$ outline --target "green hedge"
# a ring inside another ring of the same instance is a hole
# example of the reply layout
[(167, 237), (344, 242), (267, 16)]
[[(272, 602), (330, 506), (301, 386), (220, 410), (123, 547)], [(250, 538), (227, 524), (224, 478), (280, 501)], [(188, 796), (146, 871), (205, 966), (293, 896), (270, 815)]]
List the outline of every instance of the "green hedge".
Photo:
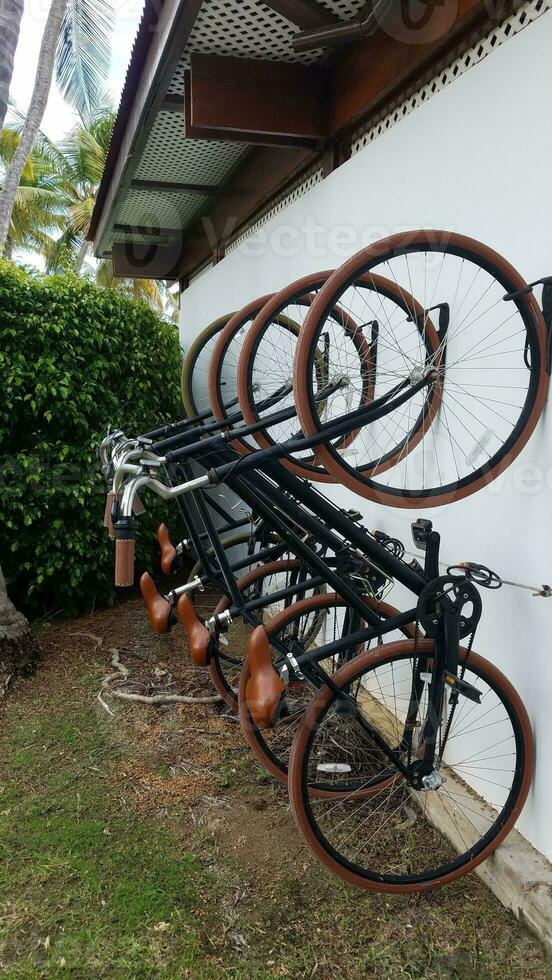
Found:
[[(110, 422), (119, 424), (129, 433), (149, 430), (162, 421), (179, 416), (180, 351), (176, 327), (160, 320), (145, 303), (135, 301), (72, 276), (54, 277), (32, 276), (8, 262), (0, 260), (0, 559), (12, 598), (21, 609), (34, 616), (59, 611), (68, 614), (113, 600), (113, 546), (102, 527), (105, 487), (98, 468), (96, 449)], [(141, 519), (137, 547), (138, 563), (149, 563), (152, 558), (152, 532), (163, 515), (162, 508), (153, 506), (150, 494), (147, 514)]]

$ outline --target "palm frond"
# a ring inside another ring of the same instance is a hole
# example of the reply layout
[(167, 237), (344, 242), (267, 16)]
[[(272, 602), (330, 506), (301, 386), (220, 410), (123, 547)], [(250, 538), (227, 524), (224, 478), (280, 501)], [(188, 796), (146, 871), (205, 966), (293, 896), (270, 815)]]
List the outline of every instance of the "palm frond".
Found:
[(92, 215), (95, 199), (93, 195), (89, 196), (71, 206), (70, 211), (69, 224), (74, 231), (84, 236), (87, 233)]
[(78, 261), (80, 251), (82, 244), (82, 237), (71, 230), (67, 230), (59, 238), (49, 243), (44, 250), (44, 254), (46, 261), (46, 270), (48, 274), (74, 270)]
[(94, 116), (90, 123), (89, 130), (93, 136), (96, 142), (102, 149), (104, 153), (104, 160), (109, 147), (117, 113), (115, 109), (108, 104), (108, 97), (102, 94), (101, 98), (102, 102), (102, 107)]
[(101, 146), (97, 143), (92, 133), (81, 126), (76, 126), (59, 145), (59, 150), (63, 156), (67, 176), (74, 185), (86, 191), (92, 184), (95, 188), (102, 178), (105, 160), (105, 153)]
[(108, 0), (68, 0), (67, 6), (60, 33), (56, 55), (56, 80), (62, 94), (77, 110), (85, 124), (89, 124), (99, 103), (99, 97), (109, 70), (111, 55), (111, 41), (114, 19), (113, 4)]

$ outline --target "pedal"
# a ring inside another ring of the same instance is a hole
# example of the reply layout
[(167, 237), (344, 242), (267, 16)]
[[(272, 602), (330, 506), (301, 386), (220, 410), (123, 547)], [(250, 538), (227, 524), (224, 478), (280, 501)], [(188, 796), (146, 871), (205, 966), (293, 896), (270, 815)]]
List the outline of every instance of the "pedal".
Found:
[(446, 671), (444, 675), (444, 681), (456, 694), (465, 697), (469, 700), (476, 703), (481, 703), (482, 693), (476, 688), (463, 679), (459, 678), (458, 676)]

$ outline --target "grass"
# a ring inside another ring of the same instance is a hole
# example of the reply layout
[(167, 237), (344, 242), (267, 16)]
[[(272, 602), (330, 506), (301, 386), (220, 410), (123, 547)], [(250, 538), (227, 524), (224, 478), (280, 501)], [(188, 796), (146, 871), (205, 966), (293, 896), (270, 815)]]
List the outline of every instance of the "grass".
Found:
[[(198, 978), (232, 977), (256, 980), (284, 977), (483, 980), (541, 980), (552, 977), (552, 968), (538, 943), (506, 912), (474, 877), (458, 881), (447, 889), (421, 897), (396, 898), (356, 892), (321, 869), (295, 832), (285, 794), (259, 770), (241, 739), (238, 726), (199, 706), (159, 710), (113, 703), (114, 719), (104, 714), (95, 698), (101, 679), (110, 670), (108, 654), (90, 657), (90, 643), (71, 637), (70, 627), (59, 624), (46, 631), (47, 661), (35, 678), (20, 682), (5, 704), (0, 747), (2, 781), (0, 799), (0, 973), (10, 978)], [(107, 642), (130, 646), (151, 662), (186, 670), (175, 638), (164, 644), (143, 630), (141, 610), (131, 602), (123, 617), (115, 611), (98, 614), (77, 628), (105, 634)]]
[[(194, 913), (199, 901), (197, 885), (208, 877), (192, 854), (183, 850), (174, 834), (151, 826), (130, 808), (122, 795), (106, 781), (110, 770), (120, 762), (121, 751), (111, 745), (105, 724), (95, 713), (80, 711), (77, 718), (12, 715), (14, 726), (4, 744), (3, 768), (7, 776), (0, 799), (0, 893), (4, 912), (1, 926), (3, 968), (11, 977), (62, 976), (76, 972), (76, 976), (168, 976), (191, 967), (198, 955), (199, 941)], [(170, 964), (166, 972), (162, 964), (167, 931), (172, 931)]]

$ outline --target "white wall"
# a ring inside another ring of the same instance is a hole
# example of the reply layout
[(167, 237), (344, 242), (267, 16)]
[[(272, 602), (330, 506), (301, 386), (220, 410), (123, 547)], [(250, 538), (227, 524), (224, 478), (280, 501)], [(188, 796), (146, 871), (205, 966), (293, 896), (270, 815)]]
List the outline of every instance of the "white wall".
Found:
[[(550, 95), (552, 91), (552, 14), (548, 12), (383, 135), (263, 227), (259, 233), (190, 285), (182, 297), (182, 335), (185, 344), (212, 319), (270, 290), (277, 290), (301, 275), (337, 265), (367, 242), (409, 227), (446, 228), (478, 238), (504, 254), (527, 280), (552, 273), (551, 224), (552, 126), (550, 122)], [(507, 579), (538, 584), (552, 580), (552, 425), (549, 408), (523, 454), (499, 481), (469, 499), (427, 513), (443, 536), (443, 559), (453, 562), (467, 558), (491, 566)], [(507, 588), (484, 594), (484, 616), (477, 633), (476, 649), (499, 665), (518, 688), (529, 711), (537, 742), (537, 772), (531, 793), (519, 824), (520, 830), (540, 850), (552, 859), (552, 783), (549, 760), (552, 746), (552, 602)], [(362, 508), (369, 526), (376, 526), (410, 542), (410, 522), (422, 513), (385, 509), (358, 499), (340, 487), (328, 490), (334, 500)], [(396, 590), (391, 601), (401, 606)]]

